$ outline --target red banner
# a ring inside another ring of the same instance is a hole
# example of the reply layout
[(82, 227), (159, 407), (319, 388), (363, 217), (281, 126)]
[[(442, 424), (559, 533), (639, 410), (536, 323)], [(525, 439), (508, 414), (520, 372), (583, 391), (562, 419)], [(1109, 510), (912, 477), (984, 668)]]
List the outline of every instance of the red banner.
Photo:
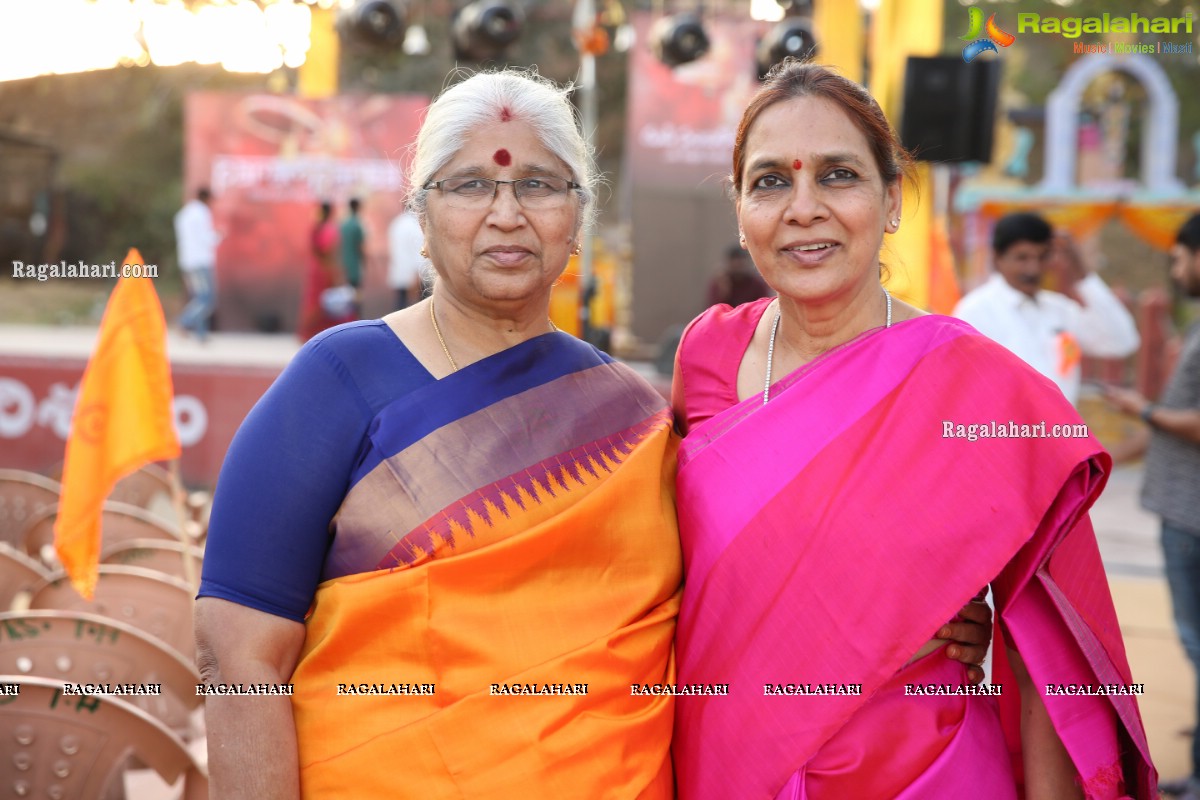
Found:
[(346, 201), (352, 197), (361, 198), (366, 257), (363, 300), (364, 316), (378, 316), (391, 310), (391, 293), (386, 287), (386, 227), (402, 207), (407, 149), (419, 129), (420, 114), (429, 101), (423, 96), (374, 95), (308, 99), (285, 95), (252, 95), (204, 92), (187, 97), (185, 125), (185, 184), (189, 199), (201, 185), (212, 188), (214, 221), (223, 238), (217, 254), (218, 291), (217, 324), (221, 330), (294, 330), (310, 247), (310, 236), (320, 201), (333, 202), (339, 223), (347, 215)]
[[(0, 354), (0, 451), (4, 452), (2, 466), (47, 473), (62, 461), (78, 387), (87, 357), (43, 357)], [(174, 423), (182, 448), (181, 464), (184, 483), (193, 488), (213, 487), (226, 450), (241, 421), (281, 370), (283, 366), (242, 366), (188, 363), (172, 365)]]
[(723, 265), (723, 254), (737, 239), (737, 226), (727, 192), (735, 134), (743, 111), (758, 86), (754, 49), (771, 24), (754, 21), (744, 14), (734, 16), (704, 15), (703, 24), (712, 46), (700, 60), (669, 69), (652, 52), (651, 30), (661, 14), (641, 12), (633, 14), (638, 43), (630, 52), (625, 180), (629, 188), (628, 218), (633, 221), (631, 242), (633, 251), (631, 330), (643, 342), (658, 342), (672, 326), (682, 326), (705, 308), (709, 281)]
[(633, 14), (638, 43), (630, 53), (627, 152), (634, 182), (659, 186), (693, 186), (706, 182), (718, 186), (730, 173), (735, 131), (748, 101), (758, 87), (754, 56), (755, 45), (769, 25), (742, 15), (726, 17), (706, 14), (703, 22), (711, 43), (710, 51), (699, 60), (673, 68), (667, 67), (654, 56), (650, 48), (652, 24), (662, 15), (640, 12)]

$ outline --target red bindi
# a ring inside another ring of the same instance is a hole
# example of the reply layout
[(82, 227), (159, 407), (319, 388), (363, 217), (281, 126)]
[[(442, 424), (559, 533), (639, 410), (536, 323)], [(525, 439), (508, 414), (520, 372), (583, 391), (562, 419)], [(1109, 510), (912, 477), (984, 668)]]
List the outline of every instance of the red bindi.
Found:
[(507, 166), (511, 164), (511, 156), (508, 150), (503, 148), (496, 151), (493, 155), (493, 159), (496, 164), (500, 166)]
[(795, 159), (792, 164), (794, 170), (799, 171), (802, 167), (802, 163), (800, 159)]
[(502, 122), (512, 121), (513, 116), (510, 109), (506, 106), (501, 108), (500, 113), (500, 118)]

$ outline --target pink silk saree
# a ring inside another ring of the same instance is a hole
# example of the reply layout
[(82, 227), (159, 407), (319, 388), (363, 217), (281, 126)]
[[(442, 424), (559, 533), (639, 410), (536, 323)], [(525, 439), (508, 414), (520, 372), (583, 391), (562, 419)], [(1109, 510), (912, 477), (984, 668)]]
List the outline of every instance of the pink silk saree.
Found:
[[(945, 424), (1063, 424), (1080, 422), (1059, 390), (1005, 350), (956, 320), (930, 315), (866, 333), (778, 382), (766, 407), (754, 396), (694, 426), (680, 450), (677, 490), (686, 579), (676, 643), (680, 683), (730, 683), (729, 696), (677, 697), (673, 750), (680, 800), (699, 798), (851, 798), (1016, 797), (1020, 790), (1019, 698), (1002, 642), (1015, 642), (1039, 691), (1047, 685), (1126, 686), (1133, 683), (1087, 510), (1102, 489), (1111, 460), (1093, 438), (947, 438)], [(1154, 797), (1156, 780), (1135, 699), (1129, 695), (1043, 697), (1089, 798)], [(966, 683), (964, 668), (939, 651), (907, 663), (936, 630), (988, 582), (996, 595), (995, 677), (1003, 696), (905, 695), (905, 686), (952, 688)], [(861, 694), (768, 695), (768, 686), (861, 686)], [(680, 360), (704, 356), (704, 318), (685, 337)]]

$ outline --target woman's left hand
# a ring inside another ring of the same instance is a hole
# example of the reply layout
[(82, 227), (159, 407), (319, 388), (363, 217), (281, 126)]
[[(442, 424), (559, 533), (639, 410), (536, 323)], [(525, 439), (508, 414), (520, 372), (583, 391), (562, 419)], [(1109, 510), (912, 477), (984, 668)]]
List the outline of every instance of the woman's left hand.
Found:
[(972, 684), (980, 684), (985, 676), (981, 665), (985, 658), (991, 643), (992, 633), (992, 609), (982, 600), (971, 600), (959, 611), (955, 619), (943, 626), (935, 635), (939, 638), (952, 641), (945, 649), (946, 656), (968, 665), (968, 678)]

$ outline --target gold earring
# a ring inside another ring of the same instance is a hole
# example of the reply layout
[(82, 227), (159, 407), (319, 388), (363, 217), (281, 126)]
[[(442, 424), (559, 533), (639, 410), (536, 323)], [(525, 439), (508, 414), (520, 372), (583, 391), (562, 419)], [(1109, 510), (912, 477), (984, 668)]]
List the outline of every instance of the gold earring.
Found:
[(582, 247), (580, 242), (576, 242), (570, 254), (577, 256), (581, 254)]
[(746, 238), (744, 233), (739, 233), (739, 243), (742, 248), (746, 250)]
[(419, 251), (419, 255), (423, 258), (428, 259), (429, 255), (426, 247), (423, 245)]

